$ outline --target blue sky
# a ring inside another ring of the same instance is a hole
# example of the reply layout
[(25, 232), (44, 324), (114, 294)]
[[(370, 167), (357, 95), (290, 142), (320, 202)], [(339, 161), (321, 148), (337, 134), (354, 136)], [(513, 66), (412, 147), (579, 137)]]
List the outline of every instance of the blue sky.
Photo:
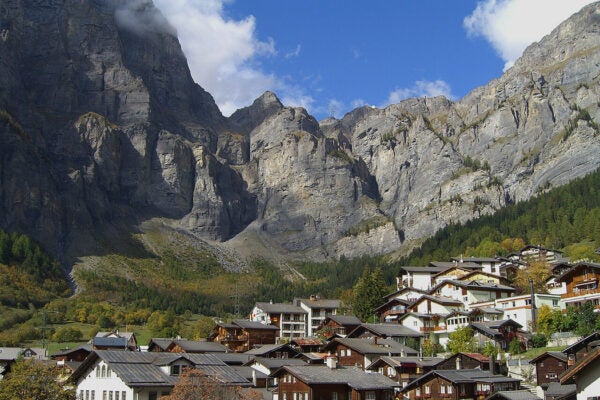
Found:
[(442, 95), (458, 100), (475, 88), (501, 75), (522, 52), (527, 45), (539, 39), (591, 0), (383, 0), (307, 0), (292, 2), (281, 0), (155, 0), (156, 5), (176, 29), (194, 79), (213, 96), (224, 115), (230, 115), (234, 110), (248, 105), (266, 90), (274, 91), (286, 106), (304, 106), (319, 120), (332, 115), (339, 118), (354, 108), (367, 104), (382, 107), (409, 97)]

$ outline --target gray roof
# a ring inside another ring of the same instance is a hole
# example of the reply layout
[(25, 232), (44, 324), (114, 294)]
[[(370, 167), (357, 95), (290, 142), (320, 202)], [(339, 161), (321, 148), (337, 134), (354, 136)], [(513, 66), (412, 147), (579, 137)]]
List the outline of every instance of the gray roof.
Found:
[(418, 351), (395, 341), (390, 339), (384, 339), (378, 338), (376, 345), (372, 339), (354, 338), (336, 338), (324, 347), (325, 350), (335, 347), (337, 342), (362, 354), (385, 355), (394, 355), (398, 356), (402, 353), (409, 356), (412, 355), (418, 355)]
[(504, 311), (501, 310), (496, 308), (488, 307), (478, 307), (474, 309), (476, 309), (480, 310), (484, 313), (489, 314), (504, 314)]
[(289, 358), (285, 359), (279, 358), (274, 358), (256, 357), (244, 365), (251, 365), (255, 363), (261, 364), (266, 367), (270, 370), (273, 371), (287, 365), (307, 365), (307, 362), (301, 359), (297, 358)]
[(312, 299), (298, 298), (293, 301), (299, 305), (302, 303), (310, 308), (328, 308), (332, 309), (340, 307), (341, 301), (338, 299)]
[(95, 336), (92, 341), (93, 346), (104, 347), (124, 348), (128, 346), (128, 342), (127, 338), (123, 337), (103, 337)]
[(472, 263), (495, 262), (501, 262), (501, 261), (495, 258), (485, 257), (451, 257), (451, 260), (455, 261), (459, 263), (467, 263), (465, 262)]
[(279, 328), (273, 325), (263, 324), (264, 323), (248, 320), (238, 319), (233, 321), (233, 325), (236, 325), (244, 329), (270, 330), (279, 330)]
[(411, 307), (419, 303), (424, 300), (428, 300), (444, 305), (458, 305), (462, 306), (464, 304), (460, 301), (452, 298), (441, 296), (431, 295), (427, 294), (429, 295), (423, 295), (416, 301), (415, 301)]
[(262, 345), (254, 348), (245, 352), (244, 354), (253, 355), (263, 355), (284, 348), (288, 351), (295, 353), (299, 353), (287, 344), (265, 344), (267, 345)]
[(433, 261), (429, 263), (431, 264), (431, 265), (441, 269), (440, 273), (441, 272), (445, 269), (456, 268), (454, 267), (466, 269), (481, 270), (482, 266), (478, 264), (474, 263), (466, 262), (461, 263), (452, 261), (448, 262)]
[(576, 384), (567, 384), (563, 385), (558, 382), (550, 382), (545, 392), (547, 396), (552, 396), (552, 397), (568, 395), (569, 394), (576, 394)]
[(0, 347), (0, 361), (13, 361), (17, 359), (25, 349), (24, 348), (14, 347)]
[(420, 337), (424, 335), (417, 331), (397, 323), (379, 323), (375, 324), (371, 323), (362, 323), (359, 327), (356, 328), (347, 336), (351, 337), (353, 336), (352, 332), (358, 332), (364, 329), (379, 335), (387, 337)]
[(265, 379), (269, 376), (268, 375), (249, 366), (235, 365), (237, 366), (232, 366), (232, 367), (238, 374), (242, 376), (250, 382), (252, 382), (254, 376), (259, 379)]
[(498, 329), (502, 326), (506, 324), (511, 324), (516, 326), (521, 329), (522, 325), (511, 319), (506, 320), (495, 321), (477, 322), (473, 322), (469, 325), (476, 330), (486, 335), (491, 336), (497, 336), (501, 335)]
[(510, 286), (494, 283), (489, 282), (485, 282), (485, 283), (473, 280), (474, 281), (468, 281), (449, 279), (445, 279), (435, 286), (432, 291), (441, 286), (447, 283), (450, 283), (458, 287), (470, 289), (475, 290), (493, 291), (497, 291), (497, 290), (514, 292), (516, 289)]
[(391, 390), (396, 387), (400, 387), (398, 383), (383, 375), (379, 374), (367, 373), (361, 369), (356, 367), (344, 367), (330, 368), (324, 365), (306, 365), (302, 366), (286, 366), (282, 368), (295, 376), (303, 382), (310, 385), (321, 384), (346, 384), (350, 387), (356, 390), (371, 390), (386, 389)]
[(527, 390), (515, 390), (513, 391), (498, 391), (487, 397), (487, 399), (501, 400), (505, 399), (506, 400), (541, 400), (541, 398), (533, 394)]
[(406, 392), (437, 376), (455, 384), (460, 383), (475, 383), (479, 382), (491, 384), (501, 382), (520, 382), (519, 379), (510, 378), (502, 375), (495, 375), (488, 371), (477, 369), (465, 369), (461, 370), (433, 370), (413, 380), (405, 387), (400, 391)]
[(55, 357), (60, 356), (71, 354), (80, 350), (87, 351), (89, 354), (92, 350), (92, 346), (89, 344), (85, 344), (80, 346), (79, 346), (72, 349), (63, 349), (57, 352), (52, 354), (51, 357)]
[(403, 271), (413, 273), (424, 273), (435, 274), (443, 271), (448, 268), (444, 267), (434, 266), (436, 265), (432, 266), (423, 267), (411, 266), (403, 266), (399, 268), (399, 271)]
[(357, 317), (352, 315), (332, 315), (328, 317), (326, 318), (328, 318), (343, 326), (344, 325), (359, 325), (361, 324), (361, 320)]
[(366, 368), (371, 369), (372, 367), (381, 365), (382, 362), (393, 367), (400, 367), (404, 366), (415, 365), (421, 367), (428, 367), (436, 365), (445, 360), (444, 358), (438, 357), (416, 357), (412, 356), (404, 357), (397, 357), (384, 356), (380, 357), (370, 365)]
[(230, 351), (226, 346), (216, 342), (200, 341), (196, 341), (181, 339), (177, 339), (172, 341), (172, 342), (181, 347), (184, 351), (188, 352), (211, 353), (215, 353), (219, 352), (222, 353)]
[(191, 365), (203, 371), (208, 375), (212, 376), (225, 384), (248, 385), (248, 381), (219, 359), (211, 354), (170, 353), (166, 352), (136, 352), (112, 350), (96, 350), (88, 356), (72, 375), (71, 379), (76, 382), (86, 376), (95, 365), (98, 359), (104, 360), (119, 378), (128, 386), (135, 387), (173, 386), (180, 377), (166, 374), (161, 367), (169, 365), (179, 360), (184, 360)]
[(278, 303), (260, 302), (256, 302), (255, 306), (267, 313), (279, 313), (302, 314), (306, 314), (306, 311), (300, 307), (293, 304)]
[(233, 366), (234, 365), (241, 365), (245, 363), (253, 357), (244, 353), (213, 353), (214, 356), (224, 362), (225, 364)]
[(151, 338), (150, 343), (149, 341), (149, 346), (154, 343), (157, 346), (161, 349), (164, 350), (173, 342), (173, 339), (167, 338)]

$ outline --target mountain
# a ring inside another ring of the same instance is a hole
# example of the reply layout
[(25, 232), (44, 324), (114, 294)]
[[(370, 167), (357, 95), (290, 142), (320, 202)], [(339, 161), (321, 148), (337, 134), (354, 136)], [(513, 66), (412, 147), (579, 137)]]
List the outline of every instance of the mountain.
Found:
[(600, 2), (583, 8), (538, 43), (530, 45), (507, 73), (454, 102), (442, 97), (410, 99), (383, 109), (362, 107), (338, 119), (317, 120), (301, 108), (287, 107), (270, 91), (228, 118), (222, 116), (210, 94), (194, 83), (174, 30), (149, 0), (46, 0), (5, 0), (0, 3), (0, 228), (29, 234), (42, 243), (68, 267), (87, 258), (116, 253), (154, 252), (143, 236), (158, 232), (209, 248), (232, 269), (243, 268), (246, 257), (268, 257), (282, 264), (293, 259), (322, 259), (407, 251), (451, 222), (466, 221), (530, 197), (596, 170), (600, 165), (600, 91), (599, 84)]

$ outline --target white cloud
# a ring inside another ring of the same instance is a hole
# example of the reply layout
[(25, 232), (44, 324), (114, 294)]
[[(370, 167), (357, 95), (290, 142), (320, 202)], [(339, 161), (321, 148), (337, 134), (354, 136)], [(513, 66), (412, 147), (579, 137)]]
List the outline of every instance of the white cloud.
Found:
[(469, 35), (474, 36), (483, 36), (493, 47), (505, 63), (505, 70), (510, 68), (528, 45), (539, 40), (564, 20), (593, 0), (484, 0), (478, 4), (473, 13), (464, 19), (463, 24)]
[(301, 51), (301, 46), (299, 43), (294, 50), (289, 52), (285, 54), (285, 58), (288, 59), (295, 58), (299, 56)]
[(237, 109), (249, 105), (266, 90), (286, 89), (285, 83), (273, 74), (263, 72), (257, 62), (262, 57), (269, 57), (277, 55), (273, 38), (262, 42), (256, 37), (254, 16), (250, 16), (241, 20), (234, 20), (226, 17), (223, 8), (225, 0), (155, 0), (156, 5), (176, 29), (180, 43), (185, 54), (194, 80), (214, 97), (224, 115), (229, 115)]
[(451, 92), (451, 89), (449, 84), (442, 80), (431, 81), (419, 80), (410, 88), (399, 88), (390, 93), (387, 102), (384, 106), (390, 104), (394, 104), (408, 98), (421, 97), (434, 97), (442, 95), (450, 99), (454, 98)]

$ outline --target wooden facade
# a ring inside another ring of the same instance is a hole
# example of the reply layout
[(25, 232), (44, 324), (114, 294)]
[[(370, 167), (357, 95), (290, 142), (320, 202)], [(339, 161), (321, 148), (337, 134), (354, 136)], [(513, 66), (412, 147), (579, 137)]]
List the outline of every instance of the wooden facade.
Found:
[(457, 353), (447, 358), (438, 364), (436, 365), (435, 369), (444, 370), (467, 369), (473, 369), (478, 368), (482, 370), (489, 370), (489, 357), (478, 353)]
[(245, 352), (255, 347), (267, 344), (276, 344), (277, 328), (270, 325), (263, 325), (257, 322), (243, 326), (235, 322), (230, 324), (221, 323), (216, 325), (210, 338), (211, 341), (220, 343), (235, 352)]
[(536, 371), (536, 382), (538, 386), (552, 382), (559, 382), (559, 376), (568, 368), (567, 356), (560, 352), (547, 352), (535, 358), (530, 361), (531, 364), (535, 365)]
[(357, 366), (363, 369), (367, 366), (364, 365), (365, 361), (365, 355), (339, 342), (332, 343), (331, 352), (337, 356), (337, 360), (338, 365), (345, 366)]

